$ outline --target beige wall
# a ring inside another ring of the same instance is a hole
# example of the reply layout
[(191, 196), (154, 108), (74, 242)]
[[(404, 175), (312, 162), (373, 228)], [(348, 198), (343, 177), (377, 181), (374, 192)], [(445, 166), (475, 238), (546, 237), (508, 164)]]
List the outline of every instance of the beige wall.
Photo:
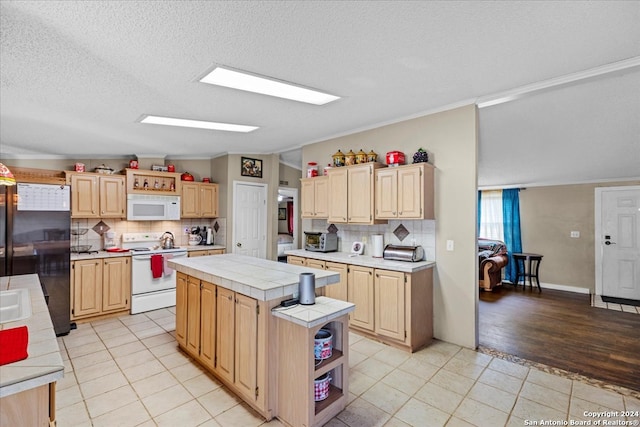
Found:
[[(436, 266), (434, 272), (434, 333), (436, 338), (471, 348), (477, 347), (477, 303), (478, 299), (476, 243), (477, 177), (477, 111), (474, 104), (448, 111), (430, 115), (314, 144), (303, 147), (303, 164), (314, 161), (321, 165), (331, 162), (331, 156), (340, 148), (343, 152), (363, 150), (367, 152), (372, 149), (379, 154), (379, 160), (383, 162), (386, 151), (399, 150), (407, 154), (409, 163), (414, 152), (421, 147), (429, 152), (430, 160), (436, 168), (435, 202), (436, 212)], [(454, 240), (455, 251), (446, 251), (446, 240)]]
[[(530, 188), (520, 191), (520, 199), (522, 242), (523, 251), (542, 254), (544, 256), (540, 269), (540, 280), (545, 283), (589, 289), (590, 293), (595, 293), (595, 221), (595, 188), (628, 185), (639, 185), (640, 181), (630, 181), (617, 183), (612, 182), (571, 185), (564, 185)], [(580, 231), (580, 238), (570, 238), (570, 231)]]

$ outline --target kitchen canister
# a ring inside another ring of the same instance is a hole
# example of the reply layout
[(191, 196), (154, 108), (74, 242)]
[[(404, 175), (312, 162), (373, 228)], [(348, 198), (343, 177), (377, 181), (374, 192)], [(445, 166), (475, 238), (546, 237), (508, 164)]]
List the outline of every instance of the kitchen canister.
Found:
[(317, 360), (322, 360), (330, 358), (332, 354), (332, 335), (330, 331), (326, 329), (321, 329), (315, 334), (314, 341), (314, 358)]
[(314, 398), (316, 402), (324, 400), (329, 396), (329, 389), (331, 378), (328, 373), (326, 373), (314, 380)]
[(371, 256), (375, 258), (383, 258), (384, 245), (384, 241), (383, 236), (384, 235), (378, 234), (371, 236), (371, 240), (372, 252)]
[(301, 305), (311, 305), (315, 304), (315, 274), (313, 273), (306, 272), (300, 274), (299, 279), (299, 301)]

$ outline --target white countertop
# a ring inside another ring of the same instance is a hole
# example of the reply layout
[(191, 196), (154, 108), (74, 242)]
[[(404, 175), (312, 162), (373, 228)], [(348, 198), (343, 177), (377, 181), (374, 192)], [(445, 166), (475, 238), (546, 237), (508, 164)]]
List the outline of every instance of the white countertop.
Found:
[(279, 318), (290, 321), (307, 328), (312, 328), (316, 326), (325, 324), (336, 318), (355, 310), (355, 304), (322, 296), (315, 298), (315, 304), (311, 305), (297, 305), (285, 308), (278, 306), (271, 310), (273, 315)]
[(267, 301), (290, 296), (298, 292), (299, 274), (305, 272), (315, 273), (315, 284), (317, 288), (340, 282), (340, 274), (332, 271), (325, 271), (236, 254), (217, 255), (169, 260), (167, 265), (176, 270), (197, 278), (234, 291), (261, 301)]
[(0, 366), (0, 398), (63, 379), (64, 366), (53, 326), (37, 274), (0, 277), (0, 290), (28, 288), (30, 292), (32, 311), (32, 315), (24, 320), (0, 324), (0, 329), (9, 329), (26, 325), (28, 329), (28, 358), (20, 361)]
[[(95, 259), (115, 257), (130, 256), (134, 253), (130, 251), (122, 252), (109, 252), (101, 250), (90, 254), (86, 253), (71, 253), (70, 260), (72, 261), (90, 259)], [(227, 248), (223, 245), (197, 245), (193, 246), (185, 245), (179, 248), (184, 249), (189, 252), (196, 251), (210, 250), (223, 249)]]
[(348, 252), (330, 252), (326, 253), (309, 251), (302, 249), (284, 251), (286, 255), (298, 256), (332, 262), (362, 266), (409, 273), (416, 272), (428, 268), (432, 268), (436, 265), (436, 261), (430, 261), (408, 262), (388, 260), (377, 258), (367, 255), (361, 255), (353, 256)]

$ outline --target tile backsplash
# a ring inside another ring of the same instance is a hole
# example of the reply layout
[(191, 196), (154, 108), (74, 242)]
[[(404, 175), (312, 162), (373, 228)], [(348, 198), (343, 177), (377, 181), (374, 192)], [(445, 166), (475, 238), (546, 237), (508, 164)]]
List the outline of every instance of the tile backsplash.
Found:
[[(349, 252), (353, 241), (362, 241), (364, 244), (364, 254), (369, 255), (371, 235), (376, 234), (382, 234), (384, 237), (384, 244), (408, 245), (418, 245), (422, 246), (425, 252), (425, 258), (428, 260), (436, 260), (435, 246), (436, 224), (436, 220), (389, 220), (388, 224), (366, 225), (342, 224), (335, 224), (338, 230), (339, 244), (338, 250), (342, 252)], [(302, 230), (307, 231), (323, 232), (327, 230), (330, 225), (326, 220), (302, 220)], [(401, 224), (409, 234), (402, 241), (393, 233)]]
[(71, 225), (72, 230), (83, 229), (88, 229), (88, 233), (81, 235), (71, 235), (71, 245), (91, 245), (91, 250), (101, 250), (103, 247), (103, 240), (100, 234), (94, 230), (94, 227), (101, 222), (107, 225), (110, 231), (115, 231), (118, 246), (121, 246), (121, 241), (122, 233), (133, 232), (162, 232), (169, 231), (174, 234), (176, 246), (188, 246), (188, 236), (184, 230), (197, 226), (201, 227), (211, 227), (214, 231), (214, 244), (220, 244), (225, 245), (226, 239), (226, 218), (204, 219), (184, 219), (180, 221), (131, 221), (116, 219), (82, 219), (72, 219)]

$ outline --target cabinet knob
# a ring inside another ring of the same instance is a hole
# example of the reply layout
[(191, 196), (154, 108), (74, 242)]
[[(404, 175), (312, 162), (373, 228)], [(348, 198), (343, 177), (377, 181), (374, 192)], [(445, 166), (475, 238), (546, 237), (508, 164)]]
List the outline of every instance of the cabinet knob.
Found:
[(239, 242), (237, 242), (236, 245), (238, 247), (242, 247), (242, 244)]

